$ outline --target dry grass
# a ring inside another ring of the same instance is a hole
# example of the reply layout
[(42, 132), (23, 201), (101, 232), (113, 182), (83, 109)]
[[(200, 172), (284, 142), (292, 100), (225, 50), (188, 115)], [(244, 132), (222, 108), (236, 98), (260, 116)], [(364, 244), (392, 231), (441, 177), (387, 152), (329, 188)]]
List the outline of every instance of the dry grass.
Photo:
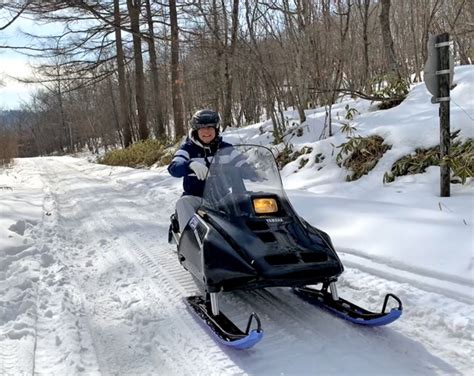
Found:
[(346, 178), (347, 181), (353, 181), (358, 179), (373, 169), (385, 152), (391, 148), (391, 146), (384, 143), (384, 139), (379, 136), (376, 135), (367, 137), (356, 136), (349, 138), (349, 141), (338, 146), (341, 150), (336, 157), (337, 165), (346, 167), (351, 172)]
[(172, 159), (173, 151), (157, 140), (152, 140), (150, 139), (143, 142), (136, 143), (125, 149), (118, 149), (108, 152), (103, 158), (99, 159), (99, 163), (114, 166), (139, 167), (149, 167), (156, 163), (160, 165), (168, 165)]
[[(417, 149), (413, 154), (402, 157), (393, 164), (391, 171), (386, 173), (384, 177), (384, 182), (389, 183), (394, 181), (396, 177), (401, 176), (421, 173), (425, 172), (426, 168), (430, 166), (439, 166), (441, 162), (439, 145), (434, 147), (426, 149)], [(452, 170), (452, 177), (451, 182), (465, 184), (468, 178), (474, 178), (474, 139), (468, 139), (463, 142), (459, 141), (452, 143), (450, 150), (450, 156), (444, 160)]]
[[(293, 144), (288, 144), (279, 154), (276, 159), (278, 166), (280, 170), (287, 164), (294, 161), (301, 156), (312, 152), (312, 148), (305, 146), (299, 150), (293, 151)], [(300, 160), (299, 169), (303, 168), (309, 160), (307, 158), (303, 158)]]
[(8, 132), (0, 132), (0, 167), (10, 166), (13, 160), (17, 156), (18, 146), (18, 140), (16, 136)]

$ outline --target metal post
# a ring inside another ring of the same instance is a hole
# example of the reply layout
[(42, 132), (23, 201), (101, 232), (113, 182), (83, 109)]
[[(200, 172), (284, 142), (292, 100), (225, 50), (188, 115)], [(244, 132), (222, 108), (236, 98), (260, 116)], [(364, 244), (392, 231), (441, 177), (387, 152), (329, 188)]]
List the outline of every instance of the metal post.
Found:
[(220, 309), (219, 311), (218, 298), (218, 293), (210, 293), (212, 315), (216, 316), (219, 315)]
[(330, 289), (332, 297), (332, 298), (334, 301), (338, 301), (339, 299), (338, 293), (337, 291), (336, 284), (335, 282), (331, 282), (330, 285)]
[(437, 36), (437, 47), (439, 59), (439, 70), (437, 73), (439, 77), (439, 98), (438, 98), (440, 105), (439, 111), (440, 121), (440, 197), (450, 197), (450, 168), (446, 159), (449, 155), (450, 145), (450, 58), (449, 33), (444, 33)]

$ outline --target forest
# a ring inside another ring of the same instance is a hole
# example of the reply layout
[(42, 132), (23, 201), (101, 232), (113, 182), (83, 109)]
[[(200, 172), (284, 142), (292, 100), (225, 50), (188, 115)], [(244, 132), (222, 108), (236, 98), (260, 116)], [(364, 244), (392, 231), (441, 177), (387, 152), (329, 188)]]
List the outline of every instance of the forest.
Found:
[[(473, 64), (474, 2), (463, 0), (192, 0), (181, 1), (127, 0), (73, 1), (30, 1), (1, 3), (0, 35), (22, 18), (27, 18), (41, 25), (54, 25), (55, 34), (27, 34), (29, 43), (22, 45), (2, 43), (0, 51), (11, 50), (30, 56), (35, 74), (21, 81), (40, 84), (20, 110), (0, 116), (0, 150), (8, 156), (34, 156), (72, 153), (86, 148), (92, 152), (122, 148), (151, 138), (165, 145), (171, 145), (187, 133), (188, 119), (198, 109), (211, 108), (220, 112), (223, 127), (240, 127), (271, 118), (275, 143), (280, 143), (290, 120), (305, 123), (305, 109), (326, 107), (327, 117), (323, 137), (331, 136), (331, 107), (343, 96), (359, 97), (380, 102), (390, 108), (403, 100), (411, 84), (422, 81), (429, 34), (449, 33), (456, 65)], [(283, 113), (292, 108), (299, 116), (289, 120)]]

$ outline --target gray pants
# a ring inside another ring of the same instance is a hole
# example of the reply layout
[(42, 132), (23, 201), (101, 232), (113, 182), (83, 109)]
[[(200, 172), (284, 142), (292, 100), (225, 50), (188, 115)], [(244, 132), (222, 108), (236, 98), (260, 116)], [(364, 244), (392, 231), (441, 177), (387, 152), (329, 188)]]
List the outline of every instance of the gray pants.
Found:
[(187, 195), (189, 196), (183, 196), (177, 201), (176, 206), (176, 210), (178, 217), (180, 232), (182, 232), (193, 215), (199, 207), (201, 203), (202, 197), (193, 196)]

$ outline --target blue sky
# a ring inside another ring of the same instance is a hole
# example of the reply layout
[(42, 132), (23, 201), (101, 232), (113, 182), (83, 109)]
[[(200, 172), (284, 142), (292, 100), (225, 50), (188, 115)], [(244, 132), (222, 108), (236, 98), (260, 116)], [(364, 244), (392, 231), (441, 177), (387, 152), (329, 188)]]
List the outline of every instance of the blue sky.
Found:
[[(12, 50), (0, 49), (0, 79), (5, 85), (0, 88), (0, 110), (19, 108), (21, 101), (27, 101), (34, 86), (22, 84), (8, 76), (17, 77), (26, 77), (32, 74), (29, 65), (29, 58)], [(21, 34), (21, 29), (26, 30), (30, 30), (34, 22), (24, 19), (17, 19), (14, 23), (4, 30), (0, 30), (0, 45), (18, 45), (25, 44), (26, 40)], [(4, 12), (0, 12), (0, 26), (3, 26), (8, 20), (8, 15)]]
[[(32, 73), (30, 64), (35, 64), (35, 59), (8, 49), (0, 49), (0, 79), (5, 85), (0, 88), (0, 110), (15, 109), (19, 108), (22, 102), (27, 102), (31, 94), (39, 87), (36, 85), (19, 83), (14, 77), (24, 78), (31, 77)], [(48, 33), (57, 32), (58, 28), (58, 24), (40, 24), (32, 20), (25, 17), (20, 17), (11, 25), (4, 30), (0, 30), (0, 45), (8, 45), (23, 46), (28, 45), (32, 46), (34, 42), (26, 38), (22, 35), (22, 31), (34, 33), (40, 33), (44, 35)], [(0, 27), (6, 24), (11, 18), (8, 12), (0, 10)]]
[[(32, 93), (40, 86), (38, 85), (20, 83), (13, 77), (24, 78), (32, 77), (33, 72), (30, 65), (36, 65), (40, 62), (39, 58), (28, 57), (14, 51), (0, 48), (0, 79), (5, 85), (0, 88), (0, 110), (13, 109), (19, 108), (23, 102), (28, 102)], [(39, 47), (35, 44), (35, 40), (29, 39), (23, 35), (22, 31), (37, 35), (56, 35), (61, 34), (64, 29), (64, 25), (60, 23), (53, 23), (37, 22), (27, 16), (21, 16), (14, 23), (4, 30), (0, 30), (0, 45)], [(3, 10), (0, 10), (0, 28), (12, 19), (12, 15)], [(80, 21), (82, 29), (87, 21)]]

